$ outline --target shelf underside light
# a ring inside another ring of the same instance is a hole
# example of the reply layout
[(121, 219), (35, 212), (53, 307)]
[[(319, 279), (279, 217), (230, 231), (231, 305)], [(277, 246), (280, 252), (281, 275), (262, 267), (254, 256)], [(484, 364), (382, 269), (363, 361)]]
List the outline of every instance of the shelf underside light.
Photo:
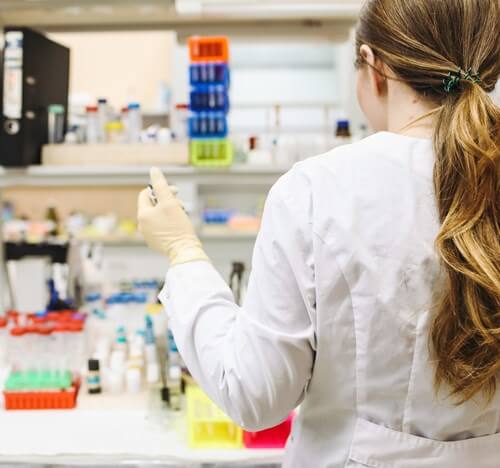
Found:
[(260, 17), (286, 17), (290, 18), (313, 17), (317, 18), (328, 17), (356, 17), (360, 12), (362, 1), (336, 1), (329, 0), (317, 1), (293, 1), (289, 0), (285, 1), (239, 0), (176, 0), (176, 6), (177, 12), (182, 15), (195, 15), (229, 17), (239, 17), (244, 18), (245, 16)]

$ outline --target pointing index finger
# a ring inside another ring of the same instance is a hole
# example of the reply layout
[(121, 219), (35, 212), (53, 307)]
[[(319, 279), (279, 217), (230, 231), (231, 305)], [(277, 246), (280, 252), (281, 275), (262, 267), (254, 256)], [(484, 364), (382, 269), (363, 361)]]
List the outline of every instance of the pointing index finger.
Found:
[(161, 171), (157, 168), (153, 167), (150, 172), (150, 177), (151, 181), (156, 197), (160, 200), (165, 200), (165, 201), (174, 197), (169, 187), (166, 179)]

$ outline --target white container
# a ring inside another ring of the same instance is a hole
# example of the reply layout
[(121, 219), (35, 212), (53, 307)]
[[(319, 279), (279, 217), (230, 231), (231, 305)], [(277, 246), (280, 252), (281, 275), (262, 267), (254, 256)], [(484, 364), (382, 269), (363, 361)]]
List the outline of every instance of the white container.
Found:
[(146, 380), (148, 384), (157, 384), (160, 378), (160, 368), (158, 362), (154, 361), (156, 362), (148, 362), (146, 368)]
[(107, 374), (107, 383), (108, 389), (111, 393), (115, 394), (122, 393), (124, 390), (125, 371), (123, 367), (122, 369), (109, 369), (109, 372)]
[(98, 106), (86, 106), (86, 142), (91, 144), (94, 143), (98, 143), (100, 140), (99, 136), (100, 134), (99, 125)]
[(108, 122), (109, 118), (109, 110), (107, 100), (101, 97), (98, 101), (97, 111), (98, 125), (98, 142), (103, 143), (107, 141), (107, 135), (106, 126)]
[(53, 104), (48, 107), (48, 140), (49, 144), (58, 144), (63, 142), (64, 138), (64, 106), (60, 105)]
[(136, 143), (140, 142), (140, 139), (143, 125), (141, 109), (139, 103), (131, 103), (128, 107), (128, 115), (127, 119), (128, 127), (128, 136), (127, 140), (131, 143)]
[(188, 130), (189, 108), (188, 104), (177, 104), (174, 111), (172, 121), (172, 131), (175, 141), (180, 142), (186, 142), (188, 139)]
[(128, 393), (140, 393), (142, 386), (142, 378), (140, 369), (136, 367), (129, 367), (126, 372), (126, 385)]

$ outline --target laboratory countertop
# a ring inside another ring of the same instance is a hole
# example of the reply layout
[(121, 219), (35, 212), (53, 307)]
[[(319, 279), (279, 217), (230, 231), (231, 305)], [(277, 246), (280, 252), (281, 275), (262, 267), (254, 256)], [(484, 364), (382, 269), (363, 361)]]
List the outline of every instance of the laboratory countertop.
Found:
[(77, 409), (71, 410), (17, 411), (0, 411), (0, 466), (20, 463), (62, 465), (101, 465), (115, 466), (119, 464), (157, 465), (210, 464), (278, 464), (282, 462), (283, 450), (255, 450), (243, 449), (221, 450), (216, 449), (206, 450), (190, 449), (187, 444), (187, 432), (185, 412), (175, 413), (160, 409), (159, 404), (152, 395), (142, 393), (134, 395), (89, 395), (82, 390), (79, 396)]

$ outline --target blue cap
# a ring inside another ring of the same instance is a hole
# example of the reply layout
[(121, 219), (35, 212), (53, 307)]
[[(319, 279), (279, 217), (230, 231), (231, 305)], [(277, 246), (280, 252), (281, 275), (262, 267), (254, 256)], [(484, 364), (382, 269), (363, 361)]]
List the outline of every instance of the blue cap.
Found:
[(136, 102), (135, 102), (128, 104), (128, 108), (129, 110), (134, 109), (140, 109), (140, 104)]
[(101, 294), (97, 293), (92, 293), (94, 294), (89, 294), (85, 296), (85, 301), (88, 302), (99, 300), (101, 300), (102, 297)]
[(340, 129), (344, 130), (347, 129), (348, 131), (349, 127), (349, 120), (338, 120), (337, 123), (337, 128)]
[(107, 103), (107, 99), (105, 98), (99, 98), (98, 100), (98, 104), (105, 104)]

